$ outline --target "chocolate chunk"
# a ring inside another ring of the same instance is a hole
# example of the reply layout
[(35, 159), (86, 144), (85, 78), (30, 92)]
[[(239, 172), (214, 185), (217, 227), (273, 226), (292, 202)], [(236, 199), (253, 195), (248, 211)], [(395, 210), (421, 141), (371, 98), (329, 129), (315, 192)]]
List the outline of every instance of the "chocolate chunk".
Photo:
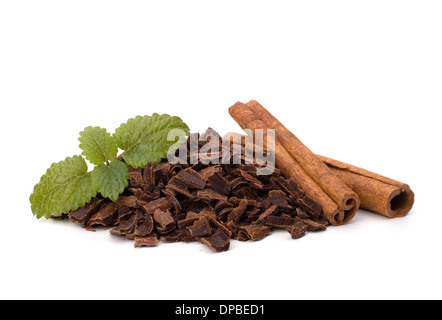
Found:
[(209, 223), (209, 221), (206, 217), (202, 217), (196, 221), (190, 226), (186, 228), (189, 230), (191, 236), (197, 237), (201, 237), (208, 236), (212, 234), (212, 229)]
[(250, 238), (248, 234), (244, 231), (239, 231), (235, 237), (234, 238), (235, 240), (242, 241), (246, 241), (250, 240)]
[(270, 216), (266, 218), (265, 223), (266, 225), (277, 228), (284, 228), (284, 229), (294, 224), (296, 220), (290, 217), (272, 216)]
[(135, 196), (120, 196), (115, 203), (119, 209), (121, 207), (126, 207), (133, 208), (137, 206), (137, 202), (138, 198)]
[[(248, 202), (248, 206), (250, 206), (258, 208), (262, 208), (263, 206), (263, 202), (260, 200), (247, 199)], [(228, 201), (234, 205), (238, 206), (243, 199), (242, 199), (235, 197), (231, 197)]]
[(137, 204), (141, 202), (149, 202), (155, 199), (154, 198), (152, 195), (150, 195), (145, 193), (143, 189), (139, 188), (128, 188), (128, 192), (129, 190), (137, 199)]
[(170, 232), (176, 224), (174, 219), (169, 211), (165, 211), (158, 209), (153, 213), (153, 218), (158, 226), (158, 230), (159, 229), (163, 231), (169, 230)]
[(213, 250), (217, 252), (221, 252), (226, 251), (229, 249), (230, 245), (230, 237), (220, 229), (218, 229), (212, 236), (205, 238), (201, 238), (200, 241), (208, 246)]
[(324, 224), (314, 221), (310, 219), (305, 219), (301, 221), (303, 222), (307, 225), (308, 229), (308, 231), (324, 231), (326, 230), (326, 226)]
[(281, 208), (291, 208), (293, 207), (289, 205), (287, 201), (287, 196), (283, 191), (279, 190), (274, 190), (269, 192), (269, 200), (271, 203), (276, 205)]
[(191, 168), (187, 168), (187, 169), (180, 171), (175, 177), (176, 179), (184, 184), (188, 187), (195, 189), (204, 189), (206, 183), (203, 177)]
[(261, 211), (261, 209), (256, 207), (252, 207), (250, 208), (249, 208), (245, 211), (244, 216), (246, 216), (246, 221), (248, 222), (255, 221), (257, 216), (258, 216)]
[(295, 198), (299, 198), (299, 197), (303, 196), (303, 193), (299, 186), (293, 178), (287, 179), (287, 180), (282, 177), (277, 177), (273, 178), (275, 183), (281, 186), (284, 190), (286, 192)]
[(265, 237), (271, 233), (271, 229), (269, 227), (262, 225), (248, 225), (246, 226), (241, 226), (239, 230), (244, 232), (246, 233), (249, 239), (257, 241), (264, 239)]
[(135, 248), (140, 247), (153, 247), (158, 246), (159, 242), (157, 236), (155, 235), (148, 235), (150, 236), (143, 237), (135, 236), (134, 238), (135, 242), (134, 246)]
[(330, 224), (327, 219), (323, 216), (319, 216), (321, 217), (316, 217), (311, 220), (313, 220), (318, 223), (324, 226), (325, 227), (326, 227)]
[(169, 195), (167, 197), (168, 199), (172, 204), (175, 214), (177, 214), (181, 213), (182, 209), (181, 205), (177, 198), (175, 196)]
[(180, 230), (182, 229), (186, 229), (187, 227), (191, 225), (200, 218), (199, 215), (197, 215), (190, 218), (188, 218), (178, 221), (178, 226)]
[(161, 182), (165, 185), (166, 185), (171, 178), (173, 174), (170, 167), (170, 165), (167, 161), (157, 164), (154, 169), (155, 183), (157, 184)]
[(251, 200), (258, 198), (258, 194), (255, 188), (246, 186), (248, 187), (237, 188), (235, 191), (231, 192), (231, 195), (237, 197), (241, 198), (245, 198)]
[(232, 207), (229, 207), (225, 208), (218, 213), (218, 218), (223, 221), (227, 221), (228, 216), (230, 212), (235, 208)]
[(304, 236), (308, 228), (307, 224), (306, 224), (301, 221), (298, 221), (293, 224), (293, 225), (286, 229), (290, 234), (293, 239), (298, 239)]
[(296, 212), (298, 217), (301, 219), (307, 219), (311, 217), (301, 208), (296, 208)]
[(151, 192), (155, 190), (155, 187), (158, 182), (157, 183), (154, 170), (155, 164), (156, 163), (150, 162), (146, 165), (146, 166), (143, 171), (144, 188), (142, 188), (146, 191)]
[(309, 198), (305, 197), (301, 197), (297, 199), (296, 198), (296, 203), (307, 212), (311, 214), (311, 215), (315, 217), (319, 217), (321, 214), (322, 210), (322, 206), (313, 200)]
[(221, 229), (224, 233), (230, 237), (232, 234), (232, 232), (221, 222), (216, 219), (212, 218), (214, 217), (209, 217), (209, 221), (212, 227), (214, 227), (216, 229)]
[(119, 231), (123, 234), (133, 233), (135, 226), (137, 222), (137, 217), (134, 213), (130, 218), (119, 223)]
[(255, 188), (261, 189), (263, 188), (263, 184), (257, 179), (245, 171), (244, 170), (240, 170), (240, 175), (247, 181), (249, 186), (251, 185), (252, 186)]
[(133, 233), (127, 233), (129, 234), (125, 234), (125, 238), (128, 240), (134, 240), (135, 238), (135, 234)]
[(258, 223), (265, 222), (265, 220), (268, 216), (273, 215), (277, 212), (278, 206), (274, 204), (268, 208), (261, 214), (260, 215), (256, 221)]
[(115, 225), (119, 225), (120, 222), (124, 220), (127, 220), (132, 214), (133, 216), (133, 209), (128, 207), (123, 207), (117, 210), (117, 218), (115, 219), (113, 224)]
[(168, 243), (172, 243), (181, 241), (182, 237), (182, 234), (180, 230), (176, 229), (175, 230), (165, 235), (161, 235), (161, 240)]
[(229, 181), (224, 178), (219, 172), (215, 172), (214, 174), (209, 177), (208, 178), (208, 182), (209, 181), (213, 189), (220, 193), (220, 194), (227, 195), (230, 191), (231, 187)]
[(118, 236), (124, 236), (125, 234), (126, 233), (122, 233), (120, 229), (120, 227), (116, 227), (110, 230), (110, 234)]
[(227, 196), (225, 196), (219, 193), (214, 190), (210, 189), (205, 189), (203, 190), (198, 190), (197, 192), (197, 196), (200, 198), (205, 199), (210, 201), (215, 200), (226, 201), (228, 200)]
[(116, 204), (112, 202), (109, 202), (102, 206), (91, 218), (87, 223), (87, 225), (92, 227), (95, 226), (99, 225), (104, 226), (108, 226), (112, 224), (115, 217), (116, 217), (115, 212), (116, 214)]
[(220, 171), (220, 167), (219, 165), (215, 165), (213, 166), (208, 166), (208, 167), (203, 169), (199, 171), (200, 176), (205, 180), (207, 180), (214, 174), (219, 172)]
[(236, 189), (238, 187), (241, 185), (248, 185), (249, 182), (243, 178), (242, 177), (238, 177), (240, 178), (237, 178), (231, 181), (230, 185), (232, 190)]
[(131, 172), (130, 170), (129, 175), (130, 186), (133, 187), (137, 188), (139, 187), (143, 187), (144, 183), (144, 180), (142, 174), (141, 169), (135, 169), (131, 168)]
[(189, 218), (190, 219), (185, 219), (178, 221), (178, 226), (179, 230), (181, 233), (181, 240), (185, 242), (193, 241), (195, 239), (194, 238), (190, 233), (190, 232), (187, 227), (191, 225), (196, 221), (200, 219), (199, 218), (197, 215), (197, 217)]
[(146, 236), (150, 234), (153, 231), (154, 225), (153, 219), (151, 215), (148, 215), (143, 222), (139, 223), (136, 225), (134, 234), (137, 236)]
[(199, 213), (200, 216), (204, 216), (208, 218), (212, 218), (215, 219), (217, 218), (217, 214), (215, 212), (212, 208), (208, 206), (201, 211)]
[(190, 192), (185, 184), (173, 177), (166, 186), (166, 189), (170, 189), (174, 191), (191, 199), (195, 198), (194, 197)]
[(145, 211), (145, 212), (149, 214), (153, 214), (157, 209), (161, 210), (166, 211), (164, 210), (169, 210), (172, 208), (172, 204), (168, 198), (167, 197), (163, 197), (156, 200), (146, 203), (141, 206)]
[[(220, 200), (215, 206), (215, 212), (219, 213), (221, 211), (227, 208), (233, 208), (234, 206), (235, 205), (228, 201)], [(239, 205), (239, 202), (238, 203)]]
[(228, 215), (228, 221), (232, 221), (236, 223), (238, 223), (239, 222), (247, 207), (248, 203), (249, 202), (245, 199), (244, 199), (240, 201), (240, 203), (238, 207), (233, 209)]
[(69, 219), (72, 221), (82, 225), (85, 226), (86, 224), (92, 216), (94, 214), (98, 211), (105, 201), (106, 200), (100, 199), (96, 199), (91, 202), (83, 207), (73, 212), (69, 212)]

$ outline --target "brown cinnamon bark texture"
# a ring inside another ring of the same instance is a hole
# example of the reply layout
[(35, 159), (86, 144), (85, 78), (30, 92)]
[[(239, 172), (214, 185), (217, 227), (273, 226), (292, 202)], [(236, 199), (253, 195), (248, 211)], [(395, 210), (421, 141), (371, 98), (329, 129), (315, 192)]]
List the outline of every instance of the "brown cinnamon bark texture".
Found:
[[(332, 171), (332, 172), (350, 188), (357, 193), (361, 201), (361, 208), (363, 208), (378, 213), (390, 218), (403, 217), (407, 215), (411, 210), (413, 206), (415, 196), (409, 185), (383, 176), (355, 166), (348, 164), (323, 156), (317, 155)], [(229, 132), (225, 135), (224, 139), (229, 139), (233, 143), (240, 141), (242, 145), (246, 145), (246, 136), (238, 133)]]
[(357, 193), (361, 201), (361, 207), (368, 210), (378, 213), (390, 218), (403, 217), (409, 213), (414, 203), (414, 194), (409, 185), (351, 165), (322, 156), (318, 156), (324, 163), (328, 165), (332, 172), (349, 187)]
[[(360, 205), (360, 201), (356, 193), (335, 176), (329, 168), (319, 159), (287, 129), (260, 105), (255, 101), (251, 101), (246, 105), (240, 102), (238, 102), (229, 109), (229, 113), (240, 126), (244, 129), (249, 129), (253, 132), (257, 129), (274, 129), (276, 132), (276, 141), (274, 146), (276, 159), (276, 165), (282, 172), (286, 176), (292, 178), (299, 184), (306, 194), (309, 197), (321, 204), (325, 216), (333, 225), (341, 225), (350, 221), (356, 213)], [(267, 140), (264, 135), (264, 142)]]
[[(383, 176), (358, 167), (323, 156), (317, 155), (315, 156), (326, 164), (330, 169), (334, 175), (338, 178), (357, 194), (360, 200), (360, 206), (365, 209), (378, 213), (390, 218), (403, 217), (407, 215), (411, 210), (413, 206), (415, 196), (409, 185)], [(264, 125), (272, 126), (276, 126), (278, 121), (261, 106), (256, 101), (252, 101), (247, 104), (256, 115), (264, 116), (267, 121)], [(236, 133), (228, 133), (229, 137), (241, 136), (245, 138), (244, 136)], [(237, 139), (232, 139), (232, 141), (240, 141)], [(246, 143), (244, 138), (241, 143)]]

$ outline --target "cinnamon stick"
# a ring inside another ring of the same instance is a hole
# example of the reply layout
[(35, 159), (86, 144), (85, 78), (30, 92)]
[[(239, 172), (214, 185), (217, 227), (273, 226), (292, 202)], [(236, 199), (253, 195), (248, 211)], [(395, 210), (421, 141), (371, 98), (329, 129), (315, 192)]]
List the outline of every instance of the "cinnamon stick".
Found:
[(409, 185), (383, 176), (358, 167), (325, 157), (317, 155), (328, 166), (332, 172), (349, 187), (357, 193), (361, 201), (361, 207), (368, 210), (378, 213), (390, 218), (403, 217), (409, 213), (414, 203), (414, 194)]
[[(248, 105), (238, 102), (229, 109), (229, 113), (240, 126), (244, 129), (250, 129), (253, 133), (257, 129), (276, 129), (276, 139), (274, 148), (276, 157), (276, 165), (286, 177), (292, 178), (299, 184), (306, 194), (309, 197), (321, 204), (324, 215), (333, 225), (341, 225), (350, 221), (354, 216), (359, 207), (360, 201), (357, 195), (332, 173), (330, 169), (320, 160), (290, 132), (277, 122), (263, 113), (251, 108), (257, 105), (257, 101)], [(267, 140), (264, 135), (264, 148)]]
[[(408, 185), (382, 176), (357, 167), (340, 162), (332, 159), (311, 154), (307, 156), (321, 160), (327, 164), (335, 176), (342, 181), (357, 194), (361, 202), (361, 207), (379, 213), (388, 217), (404, 217), (411, 209), (414, 202), (414, 194)], [(295, 158), (299, 147), (299, 140), (258, 102), (252, 100), (246, 104), (263, 119), (264, 123), (271, 128), (275, 127), (284, 134), (279, 134), (278, 137), (288, 152)], [(315, 174), (313, 167), (313, 171), (308, 171), (309, 174)], [(299, 157), (308, 153), (298, 153)], [(304, 161), (310, 161), (310, 157)]]
[[(317, 155), (317, 157), (327, 165), (335, 175), (357, 194), (361, 202), (361, 208), (383, 215), (389, 218), (404, 217), (411, 211), (414, 203), (414, 194), (409, 185), (383, 176), (355, 166), (348, 164), (323, 156)], [(239, 141), (245, 146), (247, 136), (237, 133), (232, 133), (225, 134), (225, 139), (230, 138), (232, 143)]]

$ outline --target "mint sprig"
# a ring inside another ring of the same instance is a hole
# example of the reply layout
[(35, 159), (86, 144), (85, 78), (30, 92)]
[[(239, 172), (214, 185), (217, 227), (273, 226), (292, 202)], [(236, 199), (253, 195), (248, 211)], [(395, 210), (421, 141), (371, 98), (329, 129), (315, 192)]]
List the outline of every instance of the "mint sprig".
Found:
[[(149, 161), (159, 162), (177, 149), (177, 140), (182, 141), (190, 132), (189, 128), (180, 118), (167, 115), (154, 114), (150, 116), (138, 116), (123, 123), (112, 136), (106, 129), (98, 127), (87, 127), (80, 134), (79, 141), (83, 156), (93, 164), (96, 165), (92, 171), (88, 171), (87, 163), (81, 155), (70, 157), (51, 166), (35, 186), (30, 198), (32, 212), (38, 218), (56, 216), (76, 210), (84, 206), (98, 193), (115, 202), (128, 185), (129, 175), (129, 165), (135, 168), (144, 167)], [(173, 136), (174, 140), (169, 140), (169, 134), (172, 130), (174, 132)], [(117, 157), (119, 147), (123, 152)], [(176, 132), (180, 132), (182, 136), (177, 138)]]

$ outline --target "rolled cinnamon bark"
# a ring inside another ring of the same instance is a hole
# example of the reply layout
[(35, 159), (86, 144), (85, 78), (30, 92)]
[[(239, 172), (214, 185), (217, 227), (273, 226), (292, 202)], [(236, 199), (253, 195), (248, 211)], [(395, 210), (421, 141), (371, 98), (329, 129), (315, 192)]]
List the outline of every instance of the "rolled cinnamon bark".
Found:
[(414, 203), (414, 193), (407, 184), (388, 178), (361, 168), (322, 156), (317, 155), (319, 159), (329, 166), (332, 172), (349, 187), (357, 193), (361, 201), (361, 207), (368, 210), (378, 213), (390, 218), (403, 217), (409, 213)]
[[(332, 171), (335, 175), (357, 194), (361, 202), (361, 207), (370, 211), (378, 213), (389, 218), (404, 217), (410, 212), (413, 206), (415, 196), (409, 185), (383, 176), (355, 166), (348, 164), (323, 156), (317, 155)], [(245, 144), (245, 136), (238, 133), (231, 133), (225, 135), (225, 139), (231, 138), (231, 142), (241, 141), (242, 144)], [(241, 139), (235, 138), (240, 137)]]
[(229, 109), (229, 113), (240, 126), (244, 129), (249, 129), (253, 132), (257, 129), (275, 129), (277, 138), (275, 144), (276, 165), (282, 172), (285, 176), (293, 178), (301, 187), (305, 191), (306, 195), (321, 204), (324, 215), (333, 225), (341, 225), (350, 221), (356, 213), (360, 205), (360, 201), (357, 195), (332, 173), (330, 169), (321, 161), (305, 146), (291, 133), (276, 122), (270, 123), (268, 117), (260, 117), (260, 113), (248, 105), (238, 102)]

